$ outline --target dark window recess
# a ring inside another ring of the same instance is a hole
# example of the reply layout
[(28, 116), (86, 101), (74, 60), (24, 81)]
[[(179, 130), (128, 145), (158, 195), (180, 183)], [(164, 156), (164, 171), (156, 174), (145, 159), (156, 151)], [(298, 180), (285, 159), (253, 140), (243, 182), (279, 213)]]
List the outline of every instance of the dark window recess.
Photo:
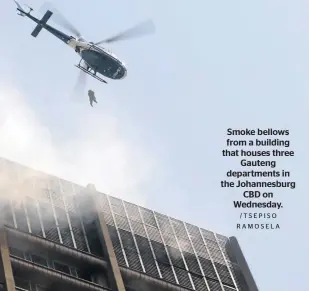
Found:
[(88, 217), (90, 216), (83, 215), (82, 218), (83, 223), (86, 235), (91, 253), (98, 256), (103, 257), (103, 252), (100, 239), (98, 232), (97, 219), (97, 217), (93, 216)]
[(91, 281), (91, 275), (89, 271), (90, 270), (76, 270), (77, 272), (77, 277), (84, 280), (89, 281)]
[(30, 224), (30, 226), (32, 234), (43, 237), (42, 232), (42, 231), (38, 213), (37, 210), (36, 203), (35, 205), (35, 200), (29, 197), (27, 197), (26, 202), (26, 207)]
[(17, 277), (14, 277), (15, 285), (16, 287), (21, 288), (25, 290), (30, 290), (28, 291), (32, 290), (30, 288), (30, 281)]
[(24, 259), (25, 255), (24, 257), (24, 252), (20, 250), (13, 248), (10, 247), (9, 250), (10, 248), (10, 254), (17, 257)]
[(48, 289), (49, 288), (40, 285), (36, 285), (35, 287), (35, 291), (47, 291)]
[(72, 274), (70, 272), (70, 267), (66, 265), (59, 262), (55, 262), (55, 261), (53, 262), (55, 270), (59, 271), (63, 273), (70, 274), (68, 275)]
[(48, 267), (48, 264), (46, 259), (45, 258), (35, 254), (31, 254), (31, 261), (36, 264), (43, 266)]
[(86, 196), (82, 195), (77, 195), (75, 198), (76, 206), (77, 204), (81, 218), (82, 223), (88, 243), (89, 249), (92, 254), (103, 257), (103, 252), (99, 235), (98, 231), (99, 227), (98, 228), (97, 222), (98, 218), (95, 210), (94, 209), (94, 204), (91, 197)]
[(72, 267), (70, 269), (72, 277), (73, 276), (78, 277), (78, 273), (76, 268)]
[(27, 252), (25, 252), (24, 255), (25, 255), (25, 259), (29, 261), (32, 261), (31, 256), (31, 254)]

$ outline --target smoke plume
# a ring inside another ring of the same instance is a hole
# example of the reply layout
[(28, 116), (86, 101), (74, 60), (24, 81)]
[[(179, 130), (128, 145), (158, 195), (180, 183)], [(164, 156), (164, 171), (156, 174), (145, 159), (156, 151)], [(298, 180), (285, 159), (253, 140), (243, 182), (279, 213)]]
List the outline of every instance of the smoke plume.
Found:
[[(94, 183), (98, 191), (117, 196), (136, 203), (144, 204), (144, 194), (139, 192), (139, 184), (147, 182), (154, 165), (153, 160), (144, 150), (141, 146), (132, 140), (124, 139), (119, 128), (119, 121), (112, 116), (103, 116), (96, 114), (82, 116), (83, 120), (72, 137), (68, 136), (64, 141), (54, 142), (49, 128), (43, 125), (33, 108), (27, 104), (26, 98), (14, 87), (0, 85), (0, 157), (15, 161), (31, 168), (55, 175), (82, 185)], [(18, 176), (19, 182), (18, 187), (12, 175), (10, 178), (10, 173), (0, 175), (1, 195), (5, 195), (5, 188), (10, 189), (14, 186), (20, 188), (15, 191), (17, 200), (26, 194), (31, 185), (26, 185), (28, 176), (39, 175), (31, 170), (22, 171), (22, 177)], [(55, 120), (58, 115), (55, 111)]]

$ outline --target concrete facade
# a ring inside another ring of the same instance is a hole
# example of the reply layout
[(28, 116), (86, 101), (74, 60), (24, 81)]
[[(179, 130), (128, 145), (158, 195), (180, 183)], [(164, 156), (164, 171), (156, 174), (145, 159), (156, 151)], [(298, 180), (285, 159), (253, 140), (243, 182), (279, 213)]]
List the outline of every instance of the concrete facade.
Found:
[(0, 191), (7, 193), (0, 205), (1, 215), (0, 249), (1, 253), (0, 276), (0, 291), (3, 283), (7, 291), (20, 290), (43, 291), (75, 291), (98, 290), (127, 291), (175, 291), (179, 290), (216, 291), (254, 291), (258, 290), (238, 243), (233, 237), (229, 238), (102, 193), (97, 192), (93, 185), (82, 187), (56, 177), (37, 172), (6, 160), (0, 160), (0, 176), (10, 180), (10, 184), (0, 185)]

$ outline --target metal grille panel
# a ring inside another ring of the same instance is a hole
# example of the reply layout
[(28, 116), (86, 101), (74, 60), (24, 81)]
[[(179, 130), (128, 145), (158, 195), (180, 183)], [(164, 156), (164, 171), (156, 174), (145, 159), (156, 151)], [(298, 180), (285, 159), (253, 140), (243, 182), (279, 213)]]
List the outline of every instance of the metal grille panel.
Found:
[(107, 225), (115, 226), (112, 214), (105, 212), (104, 211), (103, 215)]
[(115, 218), (116, 222), (118, 228), (123, 230), (130, 231), (129, 223), (128, 222), (127, 218), (119, 215), (115, 214)]
[(163, 279), (167, 281), (175, 284), (176, 282), (174, 274), (170, 265), (168, 264), (164, 264), (159, 262), (158, 264), (161, 271), (161, 272)]
[(134, 221), (130, 221), (133, 231), (136, 235), (140, 235), (141, 236), (146, 237), (146, 233), (142, 223)]
[(199, 260), (201, 264), (203, 270), (206, 277), (206, 278), (210, 278), (210, 279), (218, 281), (219, 280), (213, 265), (211, 261), (203, 258), (201, 257), (199, 257)]
[(13, 212), (10, 201), (0, 201), (4, 203), (0, 206), (2, 206), (2, 210), (1, 208), (0, 211), (5, 210), (5, 216), (4, 214), (5, 224), (9, 226), (14, 227), (14, 219)]
[(22, 203), (14, 203), (13, 206), (15, 217), (18, 230), (19, 229), (23, 231), (28, 232), (29, 230), (27, 222), (25, 210)]
[(27, 211), (29, 221), (32, 234), (39, 236), (43, 236), (39, 215), (37, 210), (36, 201), (33, 199), (27, 196), (25, 204)]
[(141, 218), (139, 212), (138, 206), (135, 205), (127, 202), (124, 202), (125, 206), (126, 207), (129, 218), (129, 219), (141, 222)]
[(111, 240), (112, 240), (113, 245), (117, 260), (119, 264), (119, 265), (126, 266), (126, 263), (123, 252), (119, 237), (118, 238), (118, 234), (116, 228), (112, 226), (108, 226), (108, 228)]
[(68, 211), (75, 213), (76, 212), (76, 208), (74, 200), (74, 196), (65, 196), (64, 199), (65, 200)]
[(234, 283), (229, 272), (228, 268), (224, 265), (217, 263), (215, 263), (216, 268), (219, 275), (221, 279), (222, 283), (230, 286), (235, 287)]
[(70, 247), (74, 247), (73, 241), (72, 237), (68, 220), (66, 214), (65, 210), (61, 208), (57, 207), (55, 207), (55, 211), (57, 218), (57, 219), (59, 226), (60, 233), (62, 238), (63, 244), (68, 246)]
[(53, 202), (54, 205), (63, 209), (64, 209), (64, 204), (63, 197), (61, 193), (62, 192), (56, 192), (53, 190), (51, 190), (51, 198)]
[(206, 240), (209, 239), (215, 241), (216, 241), (216, 239), (214, 233), (210, 231), (203, 229), (201, 229), (201, 232), (205, 240), (206, 238)]
[(165, 242), (165, 244), (171, 247), (179, 249), (178, 248), (178, 247), (176, 239), (174, 235), (172, 234), (166, 233), (162, 233), (163, 238)]
[(199, 276), (191, 273), (191, 277), (195, 287), (197, 291), (206, 291), (207, 289), (203, 276)]
[(194, 273), (197, 274), (202, 275), (202, 273), (197, 260), (196, 256), (190, 253), (184, 252), (183, 251), (183, 255), (186, 261), (189, 271)]
[(180, 285), (186, 288), (192, 289), (193, 288), (191, 282), (189, 278), (188, 273), (186, 270), (178, 268), (179, 267), (174, 267), (174, 269), (178, 279)]
[(154, 216), (153, 212), (149, 210), (144, 208), (140, 208), (140, 211), (142, 216), (145, 223), (154, 227), (157, 227), (156, 221)]
[(222, 289), (220, 283), (215, 281), (208, 281), (208, 284), (210, 288), (210, 291), (222, 291)]
[(60, 241), (57, 228), (56, 223), (51, 205), (47, 203), (39, 201), (39, 207), (42, 219), (42, 221), (46, 237), (48, 239), (55, 242), (60, 243)]
[(140, 253), (145, 269), (146, 273), (147, 273), (155, 277), (160, 277), (158, 271), (152, 252), (148, 239), (139, 235), (135, 235), (136, 241), (139, 248)]
[(116, 214), (123, 216), (125, 216), (125, 211), (121, 200), (113, 197), (109, 197), (109, 199), (112, 211)]
[(156, 218), (158, 222), (160, 229), (162, 233), (163, 234), (168, 233), (173, 234), (173, 231), (168, 218), (167, 216), (160, 214), (155, 212)]
[(224, 291), (235, 291), (236, 289), (231, 287), (225, 286), (224, 287)]
[(167, 246), (167, 250), (168, 250), (171, 261), (174, 266), (179, 268), (186, 269), (185, 264), (182, 258), (181, 253), (178, 249), (171, 247)]
[(86, 252), (88, 251), (86, 241), (85, 236), (83, 232), (81, 223), (80, 219), (75, 213), (69, 212), (69, 216), (72, 228), (72, 230), (76, 244), (77, 249)]
[(170, 219), (171, 222), (176, 234), (178, 238), (178, 240), (183, 239), (184, 241), (188, 240), (188, 238), (186, 230), (184, 225), (183, 222), (175, 219)]
[(159, 230), (157, 228), (147, 225), (146, 224), (146, 228), (150, 239), (154, 241), (160, 242), (161, 244), (162, 240), (161, 239)]

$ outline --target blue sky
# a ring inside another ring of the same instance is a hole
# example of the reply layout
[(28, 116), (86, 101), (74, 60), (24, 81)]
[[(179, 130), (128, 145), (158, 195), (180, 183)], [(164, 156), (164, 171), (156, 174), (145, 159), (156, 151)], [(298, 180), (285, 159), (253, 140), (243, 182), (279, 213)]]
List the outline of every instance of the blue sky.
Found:
[[(75, 53), (48, 33), (42, 32), (36, 39), (30, 36), (35, 24), (16, 15), (13, 1), (2, 1), (1, 15), (0, 118), (0, 155), (83, 184), (93, 182), (102, 191), (148, 207), (219, 233), (237, 236), (261, 291), (307, 291), (306, 275), (309, 256), (308, 229), (307, 224), (309, 199), (307, 194), (308, 160), (308, 110), (309, 76), (308, 2), (304, 0), (217, 1), (151, 0), (112, 1), (94, 0), (83, 2), (53, 0), (54, 5), (74, 23), (88, 40), (97, 41), (151, 17), (156, 24), (156, 35), (109, 46), (128, 66), (128, 76), (125, 80), (105, 85), (89, 78), (87, 86), (95, 91), (99, 102), (93, 109), (89, 106), (87, 98), (77, 99), (72, 94), (79, 71), (74, 66), (79, 60)], [(220, 182), (228, 169), (237, 168), (237, 161), (220, 157), (225, 144), (225, 130), (229, 128), (289, 128), (291, 144), (297, 154), (294, 158), (280, 159), (280, 166), (290, 170), (297, 185), (294, 191), (276, 190), (276, 194), (285, 206), (279, 213), (280, 231), (238, 231), (234, 228), (240, 211), (233, 209), (232, 200), (240, 196), (239, 191), (220, 188)], [(38, 12), (44, 1), (32, 0), (28, 3)]]

